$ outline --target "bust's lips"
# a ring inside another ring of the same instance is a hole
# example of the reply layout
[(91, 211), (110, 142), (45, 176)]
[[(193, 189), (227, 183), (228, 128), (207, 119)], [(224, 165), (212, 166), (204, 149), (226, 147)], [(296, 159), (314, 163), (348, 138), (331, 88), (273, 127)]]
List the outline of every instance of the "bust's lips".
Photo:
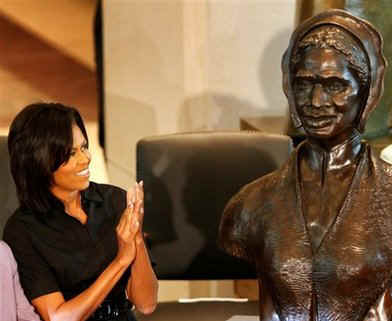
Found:
[(317, 128), (321, 128), (330, 125), (336, 118), (336, 116), (334, 115), (304, 115), (302, 118), (307, 127)]

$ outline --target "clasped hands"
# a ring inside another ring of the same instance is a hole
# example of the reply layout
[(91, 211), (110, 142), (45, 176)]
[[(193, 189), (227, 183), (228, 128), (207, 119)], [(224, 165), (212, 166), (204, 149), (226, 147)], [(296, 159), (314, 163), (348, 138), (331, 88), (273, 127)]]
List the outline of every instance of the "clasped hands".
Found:
[(127, 206), (122, 215), (116, 229), (118, 248), (117, 258), (123, 263), (128, 265), (132, 263), (136, 256), (137, 246), (143, 242), (142, 228), (144, 212), (144, 200), (143, 181), (135, 183), (134, 187), (130, 188), (127, 193)]

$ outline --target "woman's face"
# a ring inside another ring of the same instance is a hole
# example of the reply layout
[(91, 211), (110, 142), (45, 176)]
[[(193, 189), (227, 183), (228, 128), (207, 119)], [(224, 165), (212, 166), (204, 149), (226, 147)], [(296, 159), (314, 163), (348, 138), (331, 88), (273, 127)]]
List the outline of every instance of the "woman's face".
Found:
[(89, 165), (91, 160), (91, 156), (88, 150), (87, 142), (78, 126), (74, 125), (73, 128), (73, 149), (72, 147), (70, 158), (57, 169), (53, 174), (53, 183), (51, 187), (51, 191), (54, 195), (59, 196), (73, 192), (81, 191), (85, 189), (89, 186), (89, 178), (90, 174), (89, 169)]

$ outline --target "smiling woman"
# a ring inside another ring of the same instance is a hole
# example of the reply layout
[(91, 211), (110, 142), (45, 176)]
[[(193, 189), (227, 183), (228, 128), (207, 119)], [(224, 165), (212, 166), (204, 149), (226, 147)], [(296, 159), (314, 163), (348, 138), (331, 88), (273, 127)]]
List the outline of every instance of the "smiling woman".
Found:
[(16, 184), (20, 207), (8, 221), (4, 231), (4, 238), (11, 248), (18, 263), (21, 282), (27, 297), (33, 304), (43, 320), (60, 320), (65, 321), (94, 320), (128, 321), (135, 320), (131, 310), (132, 304), (143, 313), (151, 313), (156, 306), (157, 292), (157, 281), (142, 237), (143, 209), (143, 184), (139, 183), (127, 193), (123, 190), (114, 186), (89, 182), (89, 166), (91, 158), (88, 148), (88, 139), (83, 121), (76, 109), (59, 104), (40, 103), (27, 106), (19, 113), (11, 124), (8, 141), (12, 174)]
[(81, 130), (77, 125), (73, 125), (72, 129), (73, 137), (73, 144), (68, 161), (60, 166), (53, 174), (53, 181), (50, 188), (52, 194), (56, 196), (58, 199), (62, 200), (65, 206), (65, 211), (70, 215), (74, 217), (84, 224), (88, 218), (83, 211), (79, 211), (77, 208), (73, 209), (69, 207), (73, 203), (72, 200), (78, 197), (78, 192), (86, 189), (89, 185), (89, 178), (90, 174), (89, 169), (89, 165), (91, 160), (91, 156), (88, 149), (88, 142)]

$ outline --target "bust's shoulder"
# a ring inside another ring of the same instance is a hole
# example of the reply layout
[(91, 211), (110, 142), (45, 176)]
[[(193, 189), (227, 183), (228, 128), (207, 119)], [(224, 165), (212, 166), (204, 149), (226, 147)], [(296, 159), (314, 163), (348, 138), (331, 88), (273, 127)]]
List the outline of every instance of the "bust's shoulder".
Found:
[(370, 148), (371, 150), (372, 157), (378, 161), (379, 161), (384, 165), (388, 167), (392, 167), (392, 144), (390, 145), (389, 145), (380, 150), (375, 150), (374, 148)]
[(239, 192), (232, 197), (225, 207), (222, 220), (222, 225), (226, 222), (234, 226), (240, 222), (252, 220), (253, 216), (258, 215), (263, 211), (259, 211), (263, 206), (268, 206), (277, 195), (282, 193), (285, 187), (288, 183), (287, 181), (290, 176), (291, 161), (290, 160), (280, 168), (253, 181), (241, 188)]
[(230, 199), (225, 208), (220, 222), (218, 242), (223, 249), (230, 254), (243, 259), (250, 260), (249, 254), (247, 250), (247, 244), (249, 244), (253, 234), (258, 234), (257, 232), (262, 225), (262, 220), (260, 216), (264, 212), (263, 207), (271, 203), (274, 191), (279, 184), (281, 170), (278, 170), (261, 177), (246, 185), (235, 195)]
[(257, 179), (242, 187), (238, 193), (236, 194), (234, 198), (236, 201), (249, 202), (253, 199), (262, 197), (263, 198), (267, 196), (272, 189), (279, 184), (281, 176), (279, 175), (280, 171), (278, 170), (261, 177)]
[(225, 208), (220, 222), (218, 242), (223, 249), (232, 255), (250, 260), (246, 246), (251, 243), (255, 235), (259, 235), (259, 231), (263, 228), (263, 223), (270, 215), (274, 215), (274, 205), (281, 195), (285, 193), (285, 189), (289, 189), (295, 180), (295, 174), (296, 152), (293, 152), (290, 158), (283, 166), (276, 170), (253, 181), (241, 188), (239, 192), (233, 196), (227, 204)]
[(282, 167), (253, 181), (241, 188), (241, 190), (232, 198), (230, 202), (243, 203), (241, 204), (245, 206), (253, 209), (263, 203), (267, 201), (272, 197), (276, 197), (276, 193), (280, 193), (285, 186), (290, 183), (287, 181), (294, 179), (292, 172), (293, 172), (292, 167), (293, 163), (290, 158)]
[(387, 146), (387, 147), (380, 151), (373, 148), (368, 145), (368, 151), (369, 158), (371, 162), (374, 173), (377, 177), (383, 180), (392, 181), (392, 145)]

